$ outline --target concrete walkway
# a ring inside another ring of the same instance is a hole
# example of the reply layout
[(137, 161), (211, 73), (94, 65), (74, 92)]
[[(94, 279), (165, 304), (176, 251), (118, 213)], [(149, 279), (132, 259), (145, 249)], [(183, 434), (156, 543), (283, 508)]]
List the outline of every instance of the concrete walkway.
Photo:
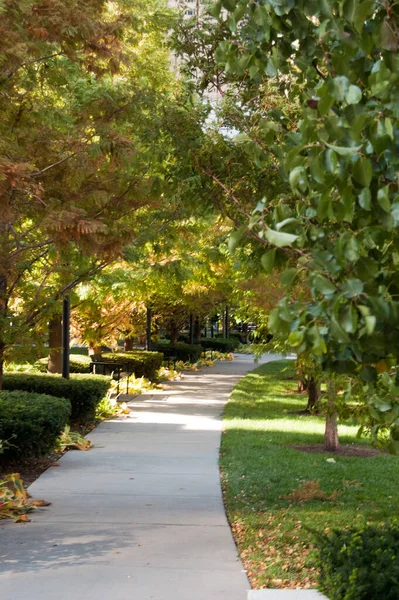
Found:
[(246, 600), (249, 586), (227, 523), (221, 496), (218, 459), (223, 406), (238, 379), (256, 366), (251, 356), (240, 356), (237, 361), (220, 363), (199, 373), (186, 373), (183, 381), (167, 385), (167, 390), (138, 397), (129, 404), (132, 411), (129, 417), (102, 423), (89, 437), (96, 447), (88, 452), (69, 452), (60, 460), (58, 468), (50, 468), (29, 488), (32, 496), (50, 501), (52, 506), (33, 512), (32, 522), (26, 525), (4, 522), (0, 527), (0, 598), (6, 600)]

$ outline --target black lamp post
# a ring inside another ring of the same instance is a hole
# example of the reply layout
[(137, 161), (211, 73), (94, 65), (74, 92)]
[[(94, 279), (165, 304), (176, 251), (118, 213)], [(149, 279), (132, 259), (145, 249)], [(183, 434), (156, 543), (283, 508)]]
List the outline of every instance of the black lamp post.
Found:
[(63, 306), (62, 329), (62, 377), (69, 380), (70, 374), (70, 358), (69, 354), (70, 338), (70, 296), (65, 296), (63, 300)]

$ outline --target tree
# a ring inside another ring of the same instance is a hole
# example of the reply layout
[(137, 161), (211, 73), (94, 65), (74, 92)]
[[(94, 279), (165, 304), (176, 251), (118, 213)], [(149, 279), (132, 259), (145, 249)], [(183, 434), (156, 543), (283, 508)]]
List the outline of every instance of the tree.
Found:
[[(298, 119), (292, 121), (283, 106), (266, 111), (258, 126), (267, 132), (265, 152), (272, 153), (278, 162), (282, 179), (288, 182), (292, 192), (259, 202), (249, 225), (271, 247), (262, 260), (270, 270), (276, 258), (288, 265), (281, 278), (288, 287), (298, 279), (311, 291), (311, 297), (293, 298), (288, 292), (270, 316), (270, 329), (288, 337), (289, 343), (300, 352), (310, 351), (329, 379), (329, 403), (326, 434), (326, 448), (337, 449), (335, 373), (357, 375), (372, 388), (377, 380), (378, 366), (388, 357), (398, 358), (397, 258), (398, 254), (398, 103), (398, 7), (395, 3), (370, 0), (265, 0), (257, 2), (223, 0), (215, 3), (211, 13), (231, 31), (217, 49), (216, 62), (248, 90), (268, 79), (283, 87), (288, 99), (298, 106)], [(253, 113), (249, 109), (238, 134), (248, 136), (248, 150), (258, 162), (263, 160), (256, 137), (244, 128)]]
[[(169, 24), (166, 11), (158, 11), (159, 2), (109, 2), (94, 0), (85, 3), (67, 2), (16, 2), (9, 0), (2, 4), (0, 128), (0, 200), (2, 211), (0, 222), (0, 374), (2, 369), (4, 350), (50, 309), (79, 282), (92, 275), (120, 254), (124, 244), (139, 236), (140, 217), (160, 204), (160, 186), (154, 186), (164, 154), (158, 139), (157, 119), (163, 99), (168, 97), (172, 79), (164, 40)], [(27, 292), (34, 288), (33, 297)]]

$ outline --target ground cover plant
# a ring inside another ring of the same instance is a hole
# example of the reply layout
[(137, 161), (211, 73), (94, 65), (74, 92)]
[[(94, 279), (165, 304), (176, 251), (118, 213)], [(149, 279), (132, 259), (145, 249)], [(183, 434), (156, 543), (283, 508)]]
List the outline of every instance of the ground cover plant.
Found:
[(307, 527), (326, 533), (333, 529), (382, 523), (399, 515), (396, 499), (398, 491), (398, 459), (394, 456), (378, 452), (367, 441), (356, 439), (358, 427), (354, 425), (339, 425), (340, 437), (345, 455), (310, 451), (322, 449), (325, 422), (322, 415), (307, 416), (298, 414), (306, 406), (306, 396), (296, 393), (295, 361), (283, 360), (263, 365), (248, 375), (237, 385), (225, 410), (221, 458), (221, 470), (227, 512), (240, 553), (254, 588), (316, 587), (318, 575), (316, 564), (315, 537)]

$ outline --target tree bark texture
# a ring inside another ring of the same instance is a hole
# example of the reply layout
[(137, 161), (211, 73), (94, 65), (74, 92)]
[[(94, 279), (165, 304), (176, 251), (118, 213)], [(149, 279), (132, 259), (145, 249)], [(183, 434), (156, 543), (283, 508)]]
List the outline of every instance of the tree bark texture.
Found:
[(6, 274), (0, 274), (0, 390), (2, 389), (3, 379), (4, 362), (6, 345), (4, 341), (3, 336), (7, 315), (8, 306), (7, 287), (8, 283)]
[(336, 387), (334, 382), (330, 380), (328, 383), (328, 398), (326, 419), (325, 438), (325, 449), (328, 451), (334, 452), (338, 450), (339, 446), (338, 433), (338, 419), (336, 407)]
[(102, 351), (100, 346), (89, 346), (89, 355), (91, 358), (93, 362), (100, 360), (101, 360), (102, 355)]
[(48, 369), (50, 373), (62, 374), (62, 314), (58, 314), (53, 316), (49, 322), (49, 346)]
[(310, 411), (314, 410), (317, 406), (320, 400), (320, 382), (316, 381), (314, 377), (310, 377), (307, 387), (308, 395), (308, 399), (307, 410)]
[(125, 338), (124, 343), (124, 351), (127, 352), (132, 351), (133, 349), (133, 345), (134, 341), (133, 338)]

